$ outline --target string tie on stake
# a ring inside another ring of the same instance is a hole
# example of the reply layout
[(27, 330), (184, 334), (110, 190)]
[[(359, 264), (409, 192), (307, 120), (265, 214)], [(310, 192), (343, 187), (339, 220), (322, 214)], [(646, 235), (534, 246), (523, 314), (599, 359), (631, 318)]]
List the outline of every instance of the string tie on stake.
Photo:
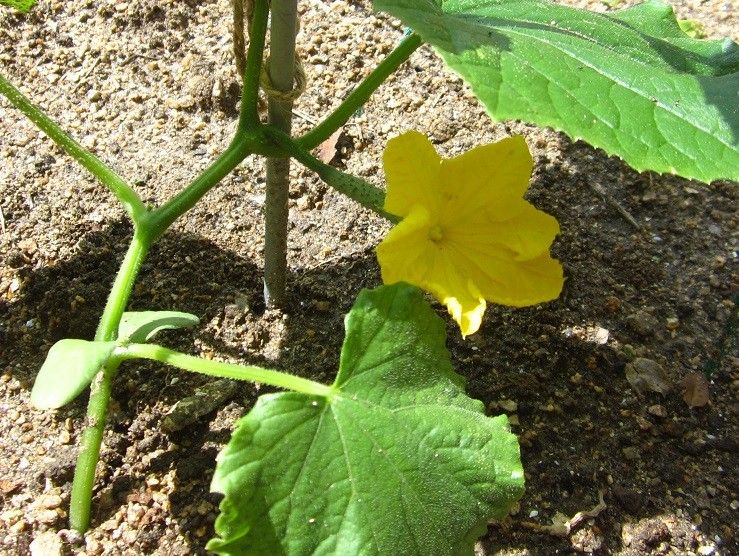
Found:
[(296, 51), (295, 58), (295, 66), (294, 85), (291, 90), (285, 91), (275, 88), (268, 73), (269, 57), (267, 57), (261, 69), (260, 78), (260, 85), (268, 98), (280, 103), (294, 103), (306, 89), (307, 83), (307, 77), (304, 67)]

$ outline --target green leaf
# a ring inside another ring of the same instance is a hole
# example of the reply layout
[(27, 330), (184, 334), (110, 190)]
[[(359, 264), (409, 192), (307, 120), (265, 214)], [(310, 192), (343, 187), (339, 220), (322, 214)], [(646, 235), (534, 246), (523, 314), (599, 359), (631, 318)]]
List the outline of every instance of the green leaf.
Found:
[(52, 346), (36, 378), (31, 394), (31, 404), (38, 409), (56, 409), (71, 401), (89, 385), (99, 370), (111, 356), (116, 346), (115, 342), (88, 341), (76, 339), (62, 339)]
[(27, 13), (37, 0), (0, 0), (0, 4), (6, 5), (14, 8), (24, 13)]
[(729, 40), (701, 41), (689, 38), (679, 27), (670, 6), (656, 0), (605, 15), (536, 0), (374, 0), (375, 7), (396, 16), (433, 46), (448, 65), (464, 78), (495, 119), (515, 118), (564, 131), (573, 138), (581, 139), (621, 157), (635, 169), (674, 173), (708, 182), (720, 178), (739, 179), (739, 46)]
[(121, 319), (118, 336), (119, 341), (124, 341), (134, 343), (144, 343), (150, 340), (161, 330), (186, 328), (198, 325), (200, 321), (198, 317), (189, 313), (170, 311), (143, 311), (139, 312), (125, 312)]
[(465, 396), (462, 377), (454, 373), (445, 345), (444, 323), (431, 309), (419, 290), (405, 283), (362, 291), (346, 320), (347, 333), (333, 395), (325, 398), (287, 392), (262, 396), (250, 413), (239, 422), (232, 439), (219, 456), (212, 487), (225, 495), (216, 524), (217, 537), (208, 543), (208, 550), (235, 555), (394, 554), (440, 556), (472, 553), (475, 539), (486, 530), (488, 519), (504, 517), (524, 488), (517, 439), (509, 432), (506, 416), (485, 417), (482, 403)]

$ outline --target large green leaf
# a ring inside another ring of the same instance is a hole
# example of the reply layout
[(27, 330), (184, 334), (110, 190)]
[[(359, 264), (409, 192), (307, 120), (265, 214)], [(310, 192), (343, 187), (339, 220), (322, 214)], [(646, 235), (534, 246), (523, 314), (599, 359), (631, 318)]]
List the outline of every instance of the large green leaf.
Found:
[(293, 393), (265, 395), (239, 423), (230, 443), (219, 456), (212, 488), (225, 494), (214, 538), (206, 548), (225, 554), (244, 555), (390, 554), (440, 556), (472, 553), (475, 539), (484, 532), (489, 518), (504, 516), (523, 490), (523, 475), (516, 438), (509, 432), (506, 417), (485, 417), (482, 404), (465, 396), (462, 378), (453, 372), (445, 345), (444, 324), (424, 300), (419, 290), (403, 283), (362, 292), (346, 320), (347, 331), (334, 393), (329, 399)]
[(605, 15), (537, 0), (374, 0), (375, 7), (396, 16), (434, 46), (445, 62), (462, 76), (496, 119), (516, 118), (561, 130), (618, 156), (638, 170), (669, 172), (706, 181), (722, 178), (739, 180), (739, 47), (729, 40), (702, 41), (689, 38), (680, 28), (669, 5), (654, 1)]
[(88, 341), (76, 339), (63, 339), (54, 344), (50, 350), (36, 378), (31, 394), (31, 404), (38, 409), (55, 409), (61, 407), (75, 398), (89, 385), (101, 367), (105, 364), (112, 354), (116, 346), (115, 342)]

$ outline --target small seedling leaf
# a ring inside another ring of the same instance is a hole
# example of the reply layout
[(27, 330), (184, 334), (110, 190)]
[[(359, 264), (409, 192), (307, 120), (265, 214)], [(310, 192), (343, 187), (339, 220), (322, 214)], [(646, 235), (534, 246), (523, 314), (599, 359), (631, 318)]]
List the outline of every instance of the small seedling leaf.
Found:
[(620, 157), (637, 170), (650, 170), (708, 181), (719, 179), (739, 179), (739, 111), (737, 107), (739, 84), (739, 46), (730, 40), (696, 40), (683, 33), (669, 5), (655, 0), (611, 13), (597, 13), (540, 0), (374, 0), (374, 6), (400, 19), (436, 49), (448, 66), (462, 75), (494, 119), (519, 119), (557, 129)]
[(91, 382), (100, 368), (107, 362), (116, 346), (115, 342), (88, 341), (76, 339), (63, 339), (52, 346), (36, 378), (31, 394), (31, 404), (38, 409), (56, 409), (71, 401), (79, 395)]
[(141, 312), (127, 312), (123, 314), (119, 327), (118, 341), (127, 341), (133, 343), (144, 343), (150, 341), (160, 330), (185, 328), (199, 325), (199, 318), (193, 314), (171, 311), (143, 311)]
[(292, 393), (262, 395), (251, 412), (240, 421), (229, 444), (219, 456), (212, 487), (225, 495), (216, 524), (216, 536), (208, 545), (208, 550), (231, 555), (398, 554), (435, 556), (473, 554), (474, 540), (485, 531), (488, 519), (504, 517), (523, 491), (523, 475), (516, 438), (509, 431), (506, 416), (485, 417), (482, 403), (465, 395), (462, 378), (453, 371), (445, 344), (445, 323), (435, 314), (418, 289), (403, 283), (362, 292), (346, 320), (347, 331), (333, 397), (325, 398)]
[(36, 2), (38, 0), (0, 0), (0, 4), (9, 6), (14, 8), (26, 14)]

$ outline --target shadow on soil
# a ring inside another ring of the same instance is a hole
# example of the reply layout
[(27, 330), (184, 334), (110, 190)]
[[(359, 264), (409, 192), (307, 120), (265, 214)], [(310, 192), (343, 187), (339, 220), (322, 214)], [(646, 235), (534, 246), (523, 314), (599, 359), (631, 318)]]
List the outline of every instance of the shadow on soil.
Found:
[[(361, 287), (378, 282), (374, 259), (368, 255), (291, 274), (288, 304), (284, 313), (265, 309), (262, 294), (261, 269), (245, 259), (197, 236), (169, 233), (154, 246), (142, 268), (128, 308), (135, 310), (179, 310), (199, 315), (202, 325), (194, 331), (166, 331), (157, 336), (158, 343), (189, 353), (202, 353), (285, 370), (328, 382), (332, 381), (343, 336), (343, 318)], [(144, 479), (147, 473), (174, 471), (170, 514), (178, 520), (180, 530), (199, 550), (211, 535), (218, 497), (208, 491), (218, 449), (230, 439), (230, 422), (252, 404), (258, 394), (253, 384), (244, 384), (234, 395), (232, 404), (177, 433), (164, 434), (160, 429), (161, 419), (171, 406), (211, 379), (144, 361), (123, 366), (117, 378), (101, 458), (104, 471), (98, 474), (94, 503), (93, 528), (111, 517), (121, 503), (135, 501), (147, 506), (153, 499)], [(0, 365), (13, 369), (13, 374), (29, 390), (50, 346), (62, 338), (92, 339), (112, 282), (131, 236), (131, 227), (122, 219), (83, 236), (73, 258), (35, 269), (32, 260), (15, 259), (21, 284), (12, 301), (0, 300)], [(68, 489), (71, 485), (77, 447), (60, 448), (54, 465), (40, 471), (36, 478), (40, 489), (47, 479)], [(137, 540), (141, 550), (154, 550), (161, 536), (162, 521), (151, 510), (145, 514)], [(73, 419), (76, 431), (82, 427), (88, 397), (84, 394), (55, 413), (54, 420)]]
[[(726, 293), (722, 290), (700, 297), (701, 280), (691, 277), (715, 252), (700, 226), (708, 226), (709, 201), (676, 208), (668, 201), (657, 205), (634, 201), (650, 189), (647, 178), (625, 169), (621, 163), (571, 144), (566, 149), (576, 165), (584, 155), (600, 170), (581, 178), (555, 167), (538, 171), (530, 197), (536, 205), (558, 216), (563, 230), (554, 251), (566, 266), (567, 282), (562, 298), (545, 306), (516, 310), (490, 306), (482, 331), (466, 341), (448, 324), (448, 343), (457, 370), (468, 378), (469, 394), (484, 401), (490, 412), (515, 414), (529, 486), (518, 515), (501, 526), (494, 526), (484, 544), (492, 548), (528, 547), (532, 555), (572, 551), (572, 541), (528, 530), (522, 521), (550, 522), (557, 511), (569, 516), (594, 506), (602, 489), (608, 508), (588, 528), (593, 539), (583, 541), (582, 552), (622, 549), (621, 526), (626, 522), (646, 523), (630, 545), (646, 553), (662, 541), (690, 548), (689, 531), (667, 529), (655, 516), (676, 511), (701, 513), (709, 532), (721, 533), (720, 524), (731, 517), (707, 505), (700, 481), (725, 481), (721, 469), (732, 469), (731, 421), (715, 407), (693, 412), (681, 401), (678, 385), (667, 397), (634, 395), (624, 377), (626, 359), (620, 346), (628, 343), (643, 356), (659, 359), (675, 382), (683, 372), (679, 362), (716, 356), (717, 341), (726, 326), (718, 307)], [(158, 342), (186, 352), (203, 353), (283, 369), (328, 383), (333, 379), (343, 338), (343, 318), (361, 288), (380, 283), (372, 251), (290, 275), (288, 305), (284, 313), (263, 309), (260, 269), (253, 263), (196, 236), (169, 233), (155, 247), (145, 264), (131, 301), (131, 309), (175, 309), (200, 315), (202, 325), (193, 332), (164, 332)], [(173, 472), (174, 491), (169, 494), (170, 511), (190, 549), (200, 554), (211, 535), (218, 498), (207, 491), (219, 447), (230, 437), (230, 422), (244, 413), (262, 390), (244, 384), (228, 405), (182, 431), (164, 435), (158, 426), (169, 407), (209, 379), (148, 363), (127, 366), (117, 379), (95, 502), (95, 525), (110, 518), (122, 502), (136, 501), (146, 508), (136, 549), (155, 550), (165, 526), (145, 479), (150, 472)], [(0, 359), (30, 386), (48, 348), (62, 337), (91, 338), (131, 230), (124, 222), (85, 235), (74, 258), (35, 270), (21, 270), (22, 285), (14, 302), (0, 302)], [(636, 229), (584, 180), (597, 178), (640, 223), (651, 219), (650, 230)], [(602, 345), (564, 330), (575, 326), (604, 328), (618, 341)], [(74, 458), (61, 456), (60, 468), (41, 477), (69, 486)], [(80, 427), (86, 400), (80, 399), (59, 411), (59, 420), (70, 416)], [(675, 314), (692, 339), (673, 335), (660, 323)], [(717, 388), (729, 389), (730, 373), (720, 365), (712, 378)], [(652, 331), (631, 317), (645, 307), (657, 323)], [(698, 229), (685, 225), (691, 217), (699, 220)], [(681, 235), (669, 236), (673, 229), (685, 230)], [(674, 492), (685, 492), (678, 503)]]

